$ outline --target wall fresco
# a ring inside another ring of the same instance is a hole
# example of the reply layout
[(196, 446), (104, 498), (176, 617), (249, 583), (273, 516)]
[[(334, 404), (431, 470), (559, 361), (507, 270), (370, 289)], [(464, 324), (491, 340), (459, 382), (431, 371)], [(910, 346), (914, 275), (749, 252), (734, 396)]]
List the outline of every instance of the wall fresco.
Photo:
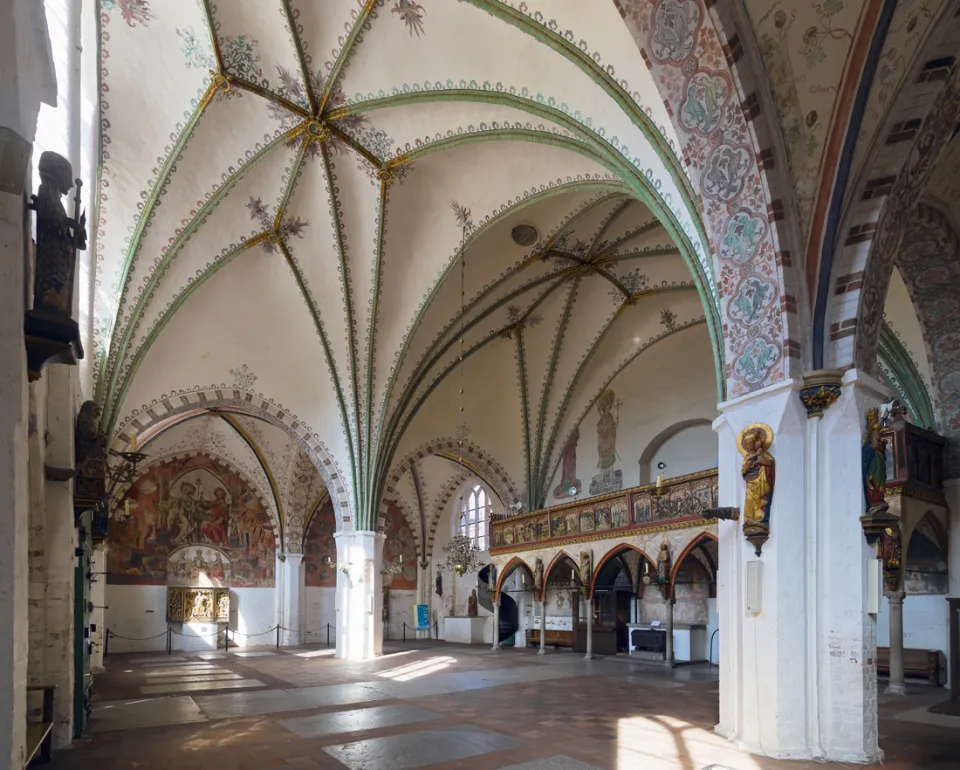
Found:
[[(392, 590), (415, 590), (417, 585), (417, 553), (415, 536), (400, 509), (394, 502), (390, 501), (384, 514), (384, 523), (383, 530), (386, 536), (384, 547), (383, 560), (385, 565), (402, 566), (402, 573), (384, 575), (383, 585)], [(402, 563), (399, 559), (402, 553)]]
[(545, 546), (548, 541), (586, 539), (618, 534), (625, 531), (666, 528), (701, 519), (703, 509), (717, 506), (717, 472), (713, 470), (665, 481), (658, 495), (655, 484), (636, 487), (615, 496), (608, 495), (596, 500), (571, 503), (521, 515), (503, 517), (491, 523), (492, 551), (534, 545)]
[[(212, 580), (234, 587), (265, 587), (274, 585), (275, 537), (259, 494), (234, 472), (214, 458), (200, 455), (163, 461), (147, 469), (131, 486), (111, 515), (107, 571), (109, 584), (165, 585), (169, 578), (182, 586), (194, 573), (209, 568), (218, 576)], [(174, 574), (168, 576), (168, 563), (174, 563)]]
[[(313, 515), (308, 525), (304, 542), (304, 556), (305, 586), (310, 587), (336, 587), (336, 571), (335, 566), (337, 559), (335, 538), (336, 524), (332, 503), (328, 498)], [(328, 557), (333, 564), (328, 566)]]

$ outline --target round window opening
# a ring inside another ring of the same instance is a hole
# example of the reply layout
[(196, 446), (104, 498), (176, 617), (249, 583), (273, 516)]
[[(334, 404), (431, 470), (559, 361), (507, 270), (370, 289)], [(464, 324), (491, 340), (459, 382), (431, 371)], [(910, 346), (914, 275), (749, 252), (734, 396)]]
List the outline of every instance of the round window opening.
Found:
[(535, 244), (539, 239), (539, 232), (533, 225), (527, 224), (521, 224), (514, 227), (511, 232), (512, 239), (518, 245), (526, 247)]

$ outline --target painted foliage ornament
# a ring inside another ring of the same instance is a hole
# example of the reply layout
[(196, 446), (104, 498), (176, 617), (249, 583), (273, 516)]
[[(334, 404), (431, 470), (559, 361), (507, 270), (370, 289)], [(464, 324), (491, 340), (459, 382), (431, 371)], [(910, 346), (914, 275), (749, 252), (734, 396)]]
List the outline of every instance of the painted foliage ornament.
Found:
[(754, 423), (743, 429), (738, 438), (737, 447), (743, 457), (741, 473), (746, 485), (745, 503), (742, 516), (744, 536), (754, 546), (757, 556), (761, 555), (762, 547), (769, 537), (772, 499), (775, 483), (775, 461), (769, 450), (773, 442), (773, 433), (771, 427), (763, 423)]

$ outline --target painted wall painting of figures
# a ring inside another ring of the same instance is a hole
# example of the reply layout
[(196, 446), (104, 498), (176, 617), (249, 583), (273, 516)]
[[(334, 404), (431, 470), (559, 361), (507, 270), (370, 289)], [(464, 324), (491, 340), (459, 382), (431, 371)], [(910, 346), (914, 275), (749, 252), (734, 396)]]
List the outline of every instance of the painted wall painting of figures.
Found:
[(123, 505), (115, 507), (110, 523), (108, 557), (108, 583), (120, 584), (163, 585), (168, 583), (168, 561), (189, 546), (202, 547), (187, 550), (191, 555), (206, 554), (210, 546), (223, 553), (223, 563), (229, 563), (229, 584), (233, 587), (266, 587), (274, 585), (275, 539), (271, 523), (256, 491), (232, 471), (214, 459), (205, 455), (164, 461), (148, 468), (127, 491)]

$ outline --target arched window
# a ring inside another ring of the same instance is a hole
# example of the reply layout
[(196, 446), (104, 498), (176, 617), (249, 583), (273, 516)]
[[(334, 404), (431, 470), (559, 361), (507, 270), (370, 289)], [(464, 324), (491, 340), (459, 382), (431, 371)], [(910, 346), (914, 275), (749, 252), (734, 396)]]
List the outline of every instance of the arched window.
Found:
[(487, 515), (490, 504), (490, 499), (486, 491), (481, 486), (476, 485), (462, 498), (463, 502), (460, 520), (459, 532), (467, 537), (481, 550), (486, 550), (487, 532)]

